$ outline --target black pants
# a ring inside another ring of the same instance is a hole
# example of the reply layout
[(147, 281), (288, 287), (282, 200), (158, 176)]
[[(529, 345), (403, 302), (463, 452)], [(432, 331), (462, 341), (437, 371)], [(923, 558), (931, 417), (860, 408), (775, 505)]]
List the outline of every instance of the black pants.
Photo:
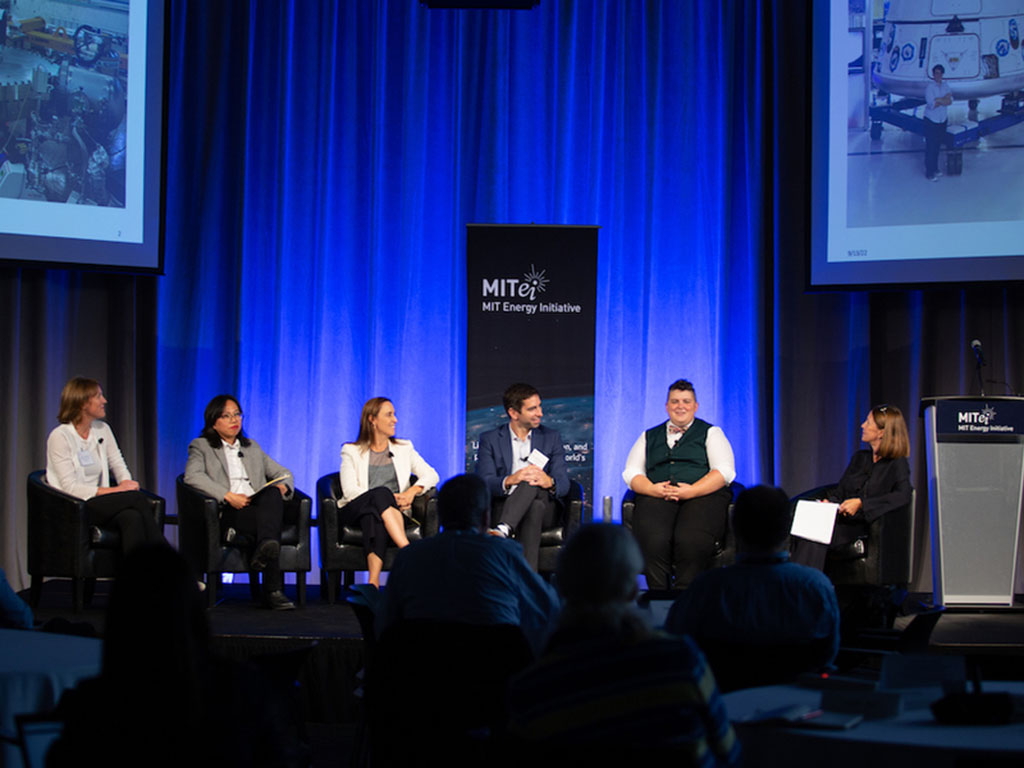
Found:
[(707, 495), (683, 501), (673, 501), (637, 494), (632, 530), (645, 556), (645, 574), (649, 589), (681, 589), (687, 587), (699, 573), (710, 568), (718, 544), (724, 537), (727, 523), (728, 507), (733, 493), (726, 487)]
[(795, 536), (792, 536), (790, 546), (790, 560), (795, 563), (824, 571), (829, 545)]
[[(277, 486), (269, 486), (250, 497), (250, 504), (240, 510), (225, 504), (221, 514), (221, 525), (222, 531), (230, 527), (235, 529), (236, 533), (252, 540), (254, 547), (265, 540), (280, 541), (283, 524), (284, 504), (283, 498)], [(263, 572), (263, 595), (283, 588), (283, 580), (278, 562), (275, 560), (267, 565)]]
[(924, 118), (924, 131), (926, 144), (925, 153), (925, 165), (926, 177), (930, 179), (935, 176), (938, 170), (938, 161), (940, 148), (945, 136), (948, 122), (936, 123)]
[(221, 517), (222, 530), (232, 526), (237, 533), (253, 539), (254, 545), (268, 539), (280, 541), (283, 519), (283, 498), (277, 487), (270, 486), (250, 497), (250, 504), (240, 510), (225, 504)]
[(390, 540), (381, 515), (390, 507), (398, 508), (393, 491), (381, 486), (369, 490), (354, 499), (341, 509), (339, 522), (342, 526), (358, 524), (362, 529), (364, 555), (375, 554), (383, 560)]
[(866, 538), (868, 534), (868, 525), (858, 520), (837, 516), (830, 544), (824, 544), (795, 536), (791, 537), (790, 546), (790, 558), (792, 562), (824, 571), (828, 552), (831, 549), (842, 547), (860, 538)]
[(499, 518), (491, 524), (505, 523), (514, 531), (516, 540), (522, 545), (525, 558), (531, 567), (536, 571), (538, 567), (541, 532), (543, 528), (554, 525), (558, 512), (557, 503), (545, 489), (524, 482), (516, 485), (516, 490), (504, 499)]
[(151, 543), (167, 543), (156, 523), (151, 505), (147, 496), (139, 491), (123, 491), (92, 497), (85, 504), (90, 525), (108, 526), (112, 524), (118, 528), (121, 537), (122, 553), (127, 553), (144, 544)]

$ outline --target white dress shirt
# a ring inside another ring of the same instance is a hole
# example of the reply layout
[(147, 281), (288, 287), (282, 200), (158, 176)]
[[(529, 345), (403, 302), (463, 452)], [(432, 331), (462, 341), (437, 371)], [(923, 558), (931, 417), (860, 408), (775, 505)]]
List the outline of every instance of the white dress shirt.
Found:
[[(516, 435), (515, 431), (510, 428), (511, 445), (512, 455), (512, 470), (510, 474), (513, 474), (529, 465), (528, 459), (532, 451), (532, 429), (528, 432), (525, 438), (521, 439)], [(506, 495), (512, 494), (517, 486), (512, 486), (505, 486), (505, 491)]]
[(255, 492), (242, 461), (241, 455), (242, 451), (240, 441), (236, 439), (235, 444), (230, 444), (222, 439), (222, 444), (226, 458), (231, 492), (251, 497)]

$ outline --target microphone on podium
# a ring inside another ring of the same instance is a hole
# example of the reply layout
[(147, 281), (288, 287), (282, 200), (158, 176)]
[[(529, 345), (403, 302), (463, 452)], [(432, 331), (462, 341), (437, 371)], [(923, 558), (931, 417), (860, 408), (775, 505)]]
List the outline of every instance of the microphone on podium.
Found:
[(976, 357), (979, 366), (984, 366), (987, 364), (984, 357), (980, 340), (976, 339), (971, 341), (970, 346)]

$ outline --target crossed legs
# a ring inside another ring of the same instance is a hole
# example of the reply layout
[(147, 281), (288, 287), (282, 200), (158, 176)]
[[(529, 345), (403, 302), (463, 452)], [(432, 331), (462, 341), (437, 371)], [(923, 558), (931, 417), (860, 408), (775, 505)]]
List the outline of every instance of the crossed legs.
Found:
[(378, 587), (388, 544), (391, 540), (399, 549), (408, 546), (409, 542), (406, 534), (403, 515), (398, 508), (393, 493), (385, 487), (376, 487), (362, 494), (345, 507), (345, 524), (358, 519), (363, 533), (363, 548), (367, 558), (368, 582)]
[(556, 502), (545, 489), (525, 483), (520, 483), (512, 494), (505, 498), (501, 510), (500, 518), (494, 524), (505, 523), (515, 532), (515, 536), (522, 546), (525, 558), (535, 572), (538, 566), (540, 541), (542, 528), (554, 524), (557, 512)]

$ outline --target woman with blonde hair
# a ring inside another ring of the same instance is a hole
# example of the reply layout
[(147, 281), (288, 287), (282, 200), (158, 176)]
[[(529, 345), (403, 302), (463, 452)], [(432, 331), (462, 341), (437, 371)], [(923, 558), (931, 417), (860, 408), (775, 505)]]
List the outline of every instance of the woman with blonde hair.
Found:
[(120, 531), (122, 553), (126, 553), (145, 543), (166, 543), (157, 524), (149, 500), (139, 489), (139, 483), (132, 478), (110, 427), (103, 421), (107, 401), (98, 382), (90, 378), (76, 377), (67, 382), (62, 391), (58, 416), (59, 426), (52, 430), (47, 440), (47, 459), (46, 478), (49, 485), (77, 498), (85, 500), (89, 525), (115, 525)]
[(387, 398), (375, 397), (365, 403), (362, 410), (357, 441), (342, 446), (340, 474), (342, 497), (340, 501), (339, 520), (340, 525), (359, 525), (363, 533), (363, 548), (367, 558), (369, 584), (378, 585), (389, 540), (400, 548), (408, 545), (403, 514), (411, 509), (413, 499), (434, 487), (439, 479), (437, 472), (417, 453), (410, 441), (397, 439), (395, 435), (397, 421), (393, 404)]

